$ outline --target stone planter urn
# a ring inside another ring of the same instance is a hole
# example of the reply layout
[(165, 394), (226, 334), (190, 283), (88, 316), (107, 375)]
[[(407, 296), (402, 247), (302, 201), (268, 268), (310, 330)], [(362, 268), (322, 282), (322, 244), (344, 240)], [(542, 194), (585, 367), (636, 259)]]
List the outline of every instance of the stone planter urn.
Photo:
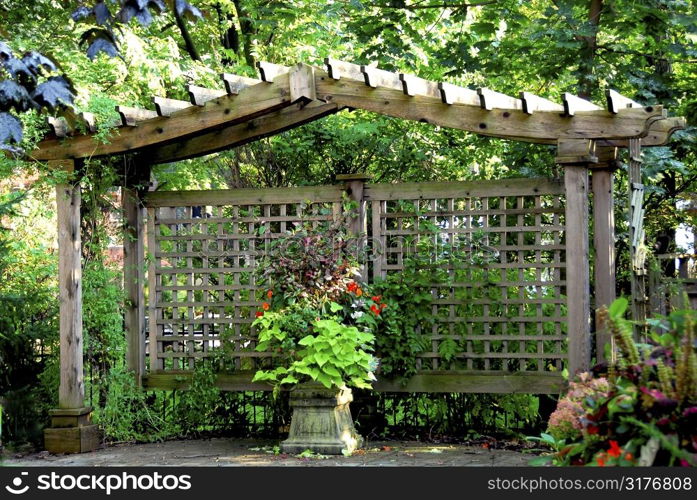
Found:
[(346, 453), (351, 453), (363, 445), (363, 438), (356, 432), (348, 404), (353, 400), (352, 392), (349, 388), (339, 389), (328, 389), (316, 382), (302, 383), (290, 391), (290, 405), (293, 411), (288, 439), (281, 443), (282, 453), (297, 454), (309, 449), (315, 453), (331, 455), (340, 455)]

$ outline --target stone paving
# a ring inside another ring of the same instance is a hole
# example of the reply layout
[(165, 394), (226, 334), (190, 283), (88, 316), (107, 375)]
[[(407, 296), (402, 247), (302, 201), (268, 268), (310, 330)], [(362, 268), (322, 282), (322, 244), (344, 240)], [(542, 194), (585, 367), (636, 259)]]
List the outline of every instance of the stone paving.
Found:
[(0, 465), (9, 466), (173, 466), (181, 467), (210, 466), (332, 466), (424, 466), (428, 467), (449, 466), (524, 466), (536, 455), (529, 453), (455, 444), (438, 444), (409, 441), (381, 441), (369, 442), (351, 457), (295, 456), (279, 454), (276, 447), (278, 443), (258, 440), (214, 438), (203, 440), (185, 440), (146, 444), (121, 444), (108, 446), (93, 452), (76, 455), (53, 455), (43, 452), (24, 456), (6, 455)]

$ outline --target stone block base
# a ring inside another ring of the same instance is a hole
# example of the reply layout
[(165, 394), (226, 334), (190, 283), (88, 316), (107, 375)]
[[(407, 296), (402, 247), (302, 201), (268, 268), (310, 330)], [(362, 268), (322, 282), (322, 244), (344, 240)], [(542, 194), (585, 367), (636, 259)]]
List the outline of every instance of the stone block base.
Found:
[(73, 453), (81, 453), (95, 450), (101, 445), (101, 434), (98, 426), (91, 423), (91, 407), (72, 409), (57, 409), (48, 411), (52, 419), (51, 427), (44, 430), (44, 443), (46, 450), (54, 454)]
[(351, 453), (362, 446), (363, 439), (355, 430), (349, 407), (352, 396), (350, 388), (338, 391), (325, 389), (322, 385), (306, 384), (298, 387), (291, 392), (290, 405), (293, 409), (289, 437), (286, 441), (281, 443), (281, 449), (284, 453), (297, 454), (309, 449), (315, 453), (337, 455), (344, 453)]

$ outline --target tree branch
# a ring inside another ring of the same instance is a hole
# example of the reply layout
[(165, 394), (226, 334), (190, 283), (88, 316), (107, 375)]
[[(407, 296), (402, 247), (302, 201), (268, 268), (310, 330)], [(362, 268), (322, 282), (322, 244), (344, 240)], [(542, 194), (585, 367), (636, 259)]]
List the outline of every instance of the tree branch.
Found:
[(402, 6), (382, 5), (377, 5), (373, 6), (381, 9), (404, 10), (411, 10), (409, 11), (428, 9), (440, 9), (451, 8), (455, 9), (479, 7), (494, 4), (496, 4), (498, 0), (490, 0), (485, 2), (468, 4), (469, 3), (457, 4), (450, 4), (446, 3), (440, 4), (418, 5), (406, 5)]
[(173, 11), (176, 23), (184, 40), (187, 51), (192, 59), (196, 61), (200, 61), (201, 59), (197, 49), (193, 42), (185, 22), (179, 14), (176, 8)]

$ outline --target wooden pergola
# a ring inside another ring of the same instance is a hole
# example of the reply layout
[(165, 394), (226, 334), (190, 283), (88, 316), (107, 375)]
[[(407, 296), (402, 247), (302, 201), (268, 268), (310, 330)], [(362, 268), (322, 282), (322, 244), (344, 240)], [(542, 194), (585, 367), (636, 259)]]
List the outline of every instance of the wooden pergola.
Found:
[[(225, 150), (291, 129), (343, 110), (361, 109), (389, 116), (467, 131), (484, 136), (557, 146), (556, 162), (564, 167), (569, 359), (569, 373), (589, 369), (591, 348), (590, 316), (589, 193), (593, 192), (595, 308), (610, 304), (615, 298), (615, 265), (613, 199), (613, 178), (619, 148), (628, 148), (632, 213), (632, 260), (639, 275), (643, 268), (640, 248), (643, 237), (641, 201), (640, 148), (666, 144), (673, 132), (686, 126), (682, 118), (669, 118), (661, 106), (642, 106), (609, 89), (605, 108), (567, 93), (560, 104), (523, 91), (517, 99), (483, 87), (475, 90), (365, 66), (327, 59), (325, 69), (303, 64), (288, 67), (260, 62), (261, 80), (223, 73), (224, 90), (189, 86), (191, 102), (153, 97), (154, 110), (117, 106), (122, 123), (107, 145), (94, 140), (94, 119), (88, 113), (50, 120), (53, 132), (28, 156), (35, 161), (47, 161), (50, 167), (79, 173), (83, 160), (117, 155), (128, 157), (130, 167), (124, 180), (123, 208), (129, 237), (124, 239), (124, 277), (127, 296), (128, 365), (139, 376), (143, 374), (144, 284), (136, 271), (144, 262), (144, 217), (137, 185), (149, 179), (151, 165), (178, 161)], [(77, 183), (57, 185), (60, 306), (60, 377), (59, 408), (52, 412), (52, 428), (46, 430), (46, 448), (52, 451), (84, 451), (96, 446), (95, 429), (90, 423), (90, 408), (84, 407), (80, 216), (80, 187)], [(596, 339), (598, 356), (602, 356), (608, 337), (598, 325)], [(637, 280), (637, 296), (644, 294)]]

